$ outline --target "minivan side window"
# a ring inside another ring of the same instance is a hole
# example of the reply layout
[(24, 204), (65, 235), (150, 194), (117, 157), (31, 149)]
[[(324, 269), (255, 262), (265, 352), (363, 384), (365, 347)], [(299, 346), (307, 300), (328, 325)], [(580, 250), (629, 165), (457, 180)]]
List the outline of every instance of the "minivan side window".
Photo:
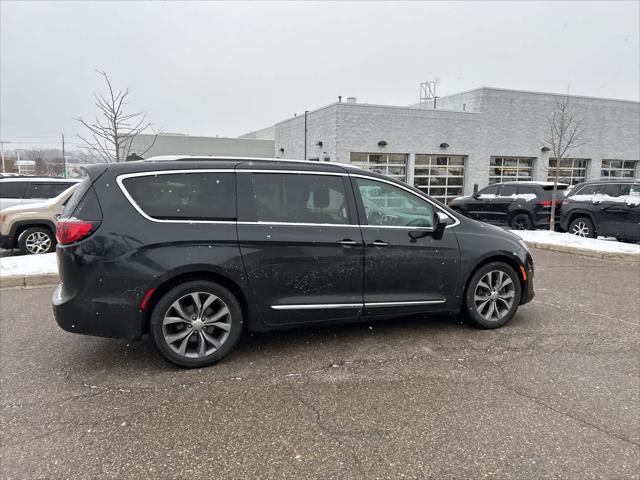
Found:
[(366, 220), (369, 225), (392, 226), (434, 227), (434, 208), (430, 203), (407, 191), (393, 185), (370, 179), (357, 178), (356, 181), (365, 211)]
[(343, 176), (329, 175), (265, 173), (252, 173), (251, 180), (253, 189), (257, 221), (261, 222), (331, 224), (352, 224), (347, 205), (347, 195)]
[(29, 192), (26, 198), (37, 199), (47, 199), (55, 197), (64, 191), (72, 185), (72, 183), (56, 182), (46, 183), (44, 182), (40, 183), (32, 182), (30, 186)]
[(223, 221), (236, 219), (235, 184), (235, 178), (233, 173), (221, 172), (195, 172), (191, 173), (158, 174), (130, 177), (123, 180), (122, 184), (133, 200), (146, 215), (153, 218), (163, 220), (186, 220)]
[(17, 199), (22, 198), (24, 193), (27, 182), (14, 182), (6, 181), (4, 182), (0, 182), (0, 198), (8, 198)]

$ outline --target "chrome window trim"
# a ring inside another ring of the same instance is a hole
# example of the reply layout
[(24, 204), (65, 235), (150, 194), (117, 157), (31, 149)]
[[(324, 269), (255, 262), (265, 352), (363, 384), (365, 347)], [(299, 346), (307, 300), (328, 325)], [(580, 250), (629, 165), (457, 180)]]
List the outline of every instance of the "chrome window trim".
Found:
[[(454, 223), (445, 227), (448, 228), (456, 226), (461, 223), (458, 218), (452, 216), (428, 198), (420, 195), (408, 188), (390, 181), (366, 175), (355, 174), (351, 174), (350, 177), (362, 178), (383, 183), (386, 183), (404, 190), (418, 198), (431, 204), (437, 210), (453, 220)], [(361, 227), (390, 228), (408, 228), (412, 229), (425, 228), (431, 228), (433, 231), (433, 227), (422, 227), (400, 226), (369, 225), (360, 225)]]
[(129, 178), (175, 174), (214, 173), (277, 173), (327, 175), (362, 178), (388, 184), (405, 190), (416, 197), (429, 203), (438, 211), (455, 221), (444, 228), (454, 227), (460, 223), (459, 219), (452, 216), (428, 198), (422, 196), (403, 186), (390, 181), (367, 175), (355, 174), (344, 172), (328, 172), (285, 170), (251, 169), (243, 169), (239, 170), (226, 168), (222, 169), (210, 169), (181, 169), (150, 171), (123, 174), (116, 176), (116, 182), (127, 200), (142, 217), (152, 222), (158, 223), (199, 224), (225, 224), (254, 225), (301, 226), (334, 227), (352, 227), (392, 229), (404, 229), (433, 231), (434, 227), (402, 226), (397, 226), (348, 224), (279, 222), (250, 222), (231, 220), (197, 220), (157, 219), (150, 216), (143, 211), (141, 207), (137, 204), (122, 182)]
[(237, 221), (236, 223), (239, 225), (257, 225), (290, 226), (302, 226), (325, 227), (361, 227), (361, 225), (355, 224), (346, 224), (324, 223), (314, 223), (292, 222), (274, 222), (252, 221)]
[(235, 169), (180, 169), (178, 170), (167, 170), (139, 172), (127, 174), (122, 174), (116, 177), (116, 182), (124, 195), (132, 206), (141, 216), (150, 221), (155, 223), (202, 224), (229, 224), (233, 225), (237, 224), (236, 220), (196, 220), (160, 219), (154, 218), (145, 213), (130, 194), (122, 182), (129, 178), (133, 178), (147, 176), (153, 176), (186, 173), (184, 174), (201, 173), (234, 173)]
[(438, 300), (403, 301), (389, 302), (375, 302), (353, 303), (331, 304), (297, 304), (271, 305), (271, 309), (280, 311), (289, 310), (303, 310), (326, 309), (355, 308), (375, 308), (384, 307), (407, 306), (441, 304), (446, 303), (446, 299), (442, 299)]

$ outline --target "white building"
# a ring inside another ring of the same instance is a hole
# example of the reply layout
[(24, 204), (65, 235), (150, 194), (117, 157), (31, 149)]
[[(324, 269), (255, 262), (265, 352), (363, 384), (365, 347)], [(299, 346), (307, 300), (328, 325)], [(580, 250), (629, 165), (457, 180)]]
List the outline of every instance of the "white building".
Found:
[(183, 134), (162, 133), (158, 135), (140, 134), (135, 137), (129, 150), (130, 154), (142, 155), (146, 158), (162, 155), (214, 155), (225, 156), (274, 157), (274, 139), (254, 138), (202, 137)]
[[(273, 138), (276, 157), (305, 159), (312, 160), (351, 163), (392, 176), (413, 185), (443, 201), (472, 192), (475, 184), (482, 188), (490, 183), (513, 180), (547, 180), (550, 166), (555, 162), (543, 147), (547, 118), (555, 106), (558, 95), (491, 88), (481, 88), (437, 99), (436, 110), (431, 102), (409, 106), (391, 106), (357, 103), (354, 99), (329, 105), (310, 112), (305, 116), (299, 115), (243, 137), (252, 138)], [(570, 153), (572, 158), (564, 160), (560, 171), (561, 181), (577, 183), (586, 179), (640, 176), (640, 102), (571, 96), (570, 105), (573, 111), (584, 118), (586, 130), (584, 144)]]

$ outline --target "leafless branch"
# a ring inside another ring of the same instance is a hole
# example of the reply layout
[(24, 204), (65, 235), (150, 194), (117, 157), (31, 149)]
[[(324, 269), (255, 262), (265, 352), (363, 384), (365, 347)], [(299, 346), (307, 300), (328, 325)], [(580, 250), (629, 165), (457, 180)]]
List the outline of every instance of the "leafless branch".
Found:
[(126, 113), (125, 108), (128, 103), (129, 89), (115, 91), (109, 77), (104, 71), (96, 70), (98, 74), (104, 78), (107, 88), (106, 93), (94, 93), (94, 104), (97, 108), (98, 114), (93, 122), (89, 122), (80, 117), (75, 118), (87, 131), (87, 135), (78, 135), (79, 139), (102, 161), (106, 163), (125, 161), (130, 152), (131, 146), (136, 136), (150, 129), (154, 134), (153, 145), (160, 131), (154, 133), (152, 125), (147, 119), (143, 112), (131, 113)]

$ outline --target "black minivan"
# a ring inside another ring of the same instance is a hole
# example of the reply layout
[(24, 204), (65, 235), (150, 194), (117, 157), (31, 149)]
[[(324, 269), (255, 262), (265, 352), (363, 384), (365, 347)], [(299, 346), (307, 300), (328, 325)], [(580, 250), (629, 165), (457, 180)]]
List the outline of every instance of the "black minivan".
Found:
[(65, 207), (57, 226), (60, 283), (53, 295), (54, 314), (59, 325), (69, 332), (140, 340), (148, 332), (163, 357), (183, 367), (202, 367), (221, 359), (234, 347), (244, 329), (259, 331), (313, 324), (397, 317), (429, 313), (464, 314), (479, 326), (492, 329), (503, 325), (513, 317), (519, 306), (533, 299), (533, 261), (524, 243), (512, 233), (461, 216), (413, 187), (371, 172), (339, 164), (281, 160), (192, 157), (166, 158), (87, 167), (88, 176)]

